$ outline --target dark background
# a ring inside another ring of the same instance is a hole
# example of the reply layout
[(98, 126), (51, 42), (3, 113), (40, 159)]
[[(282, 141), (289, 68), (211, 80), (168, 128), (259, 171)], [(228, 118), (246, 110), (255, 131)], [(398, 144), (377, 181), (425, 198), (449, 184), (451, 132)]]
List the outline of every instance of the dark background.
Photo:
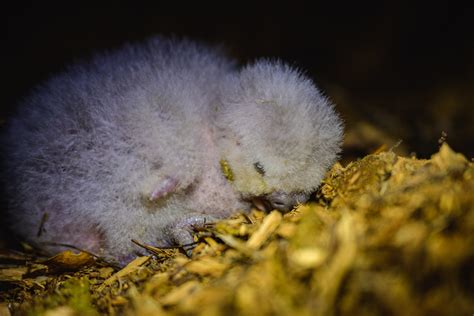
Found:
[[(7, 118), (17, 101), (36, 84), (63, 68), (65, 64), (87, 57), (95, 52), (120, 46), (124, 41), (138, 41), (155, 34), (186, 36), (214, 43), (224, 43), (232, 55), (244, 62), (260, 57), (278, 57), (304, 69), (336, 103), (346, 122), (348, 135), (373, 143), (373, 137), (388, 141), (402, 139), (405, 150), (426, 158), (436, 150), (441, 132), (446, 132), (448, 141), (454, 148), (470, 157), (474, 156), (472, 141), (474, 118), (474, 27), (473, 8), (459, 4), (414, 3), (407, 5), (394, 2), (390, 4), (327, 2), (316, 4), (314, 8), (304, 3), (280, 6), (271, 3), (247, 4), (233, 2), (221, 7), (189, 6), (184, 2), (173, 8), (168, 5), (146, 5), (136, 2), (106, 3), (98, 1), (96, 5), (82, 5), (78, 2), (66, 2), (61, 5), (38, 2), (26, 3), (1, 11), (7, 24), (2, 57), (2, 73), (6, 83), (1, 95), (2, 117)], [(378, 130), (374, 137), (357, 131), (361, 120)], [(349, 137), (346, 154), (351, 154), (354, 137)]]
[(37, 1), (18, 5), (2, 11), (2, 20), (6, 22), (6, 38), (2, 52), (2, 74), (5, 81), (1, 95), (2, 117), (7, 119), (18, 100), (36, 84), (62, 69), (68, 63), (85, 58), (98, 51), (119, 47), (124, 41), (139, 41), (155, 34), (184, 36), (213, 43), (224, 43), (231, 54), (243, 63), (259, 57), (278, 57), (304, 69), (337, 104), (347, 126), (345, 157), (361, 156), (384, 143), (390, 146), (400, 139), (404, 142), (399, 148), (403, 153), (415, 153), (420, 157), (428, 157), (437, 150), (441, 133), (446, 131), (448, 144), (469, 157), (474, 156), (472, 137), (474, 130), (474, 9), (466, 4), (442, 4), (414, 2), (406, 6), (398, 2), (386, 3), (325, 1), (314, 5), (296, 2), (284, 5), (273, 3), (246, 4), (233, 1), (221, 6), (190, 5), (182, 1), (174, 8), (167, 5), (146, 5), (141, 2), (108, 3), (99, 1), (94, 6), (66, 1), (61, 5)]

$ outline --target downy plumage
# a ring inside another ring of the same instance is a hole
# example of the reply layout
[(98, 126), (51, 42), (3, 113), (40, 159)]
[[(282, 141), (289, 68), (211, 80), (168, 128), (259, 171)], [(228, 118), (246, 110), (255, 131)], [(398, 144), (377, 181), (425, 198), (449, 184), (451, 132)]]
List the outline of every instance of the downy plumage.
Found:
[(32, 243), (52, 252), (60, 250), (59, 244), (69, 244), (126, 263), (138, 249), (130, 240), (134, 239), (157, 246), (185, 245), (193, 241), (191, 233), (193, 226), (249, 210), (252, 201), (262, 208), (288, 210), (296, 203), (306, 201), (310, 193), (316, 189), (326, 171), (335, 160), (340, 149), (342, 134), (342, 125), (332, 106), (307, 77), (282, 62), (261, 60), (241, 69), (219, 49), (186, 40), (171, 40), (158, 37), (141, 44), (128, 45), (114, 52), (98, 55), (89, 62), (75, 65), (41, 85), (19, 106), (17, 115), (10, 120), (2, 139), (5, 187), (9, 197), (9, 212), (13, 228)]

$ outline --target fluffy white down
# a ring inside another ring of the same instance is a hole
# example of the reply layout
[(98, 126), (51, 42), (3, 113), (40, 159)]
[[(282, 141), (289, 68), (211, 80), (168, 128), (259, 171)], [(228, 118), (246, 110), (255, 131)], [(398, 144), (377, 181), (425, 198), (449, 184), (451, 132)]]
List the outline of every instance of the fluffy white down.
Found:
[[(316, 189), (330, 165), (334, 162), (340, 150), (343, 133), (342, 123), (334, 111), (333, 107), (309, 79), (298, 71), (278, 61), (261, 60), (244, 68), (236, 75), (226, 77), (226, 83), (221, 86), (222, 101), (219, 105), (216, 121), (221, 134), (219, 147), (223, 150), (234, 173), (234, 185), (242, 194), (252, 196), (266, 194), (274, 191), (293, 192), (311, 192)], [(259, 175), (253, 166), (257, 162), (265, 169), (265, 175)]]
[[(236, 212), (249, 210), (249, 203), (242, 198), (275, 191), (290, 192), (315, 190), (327, 169), (336, 159), (342, 136), (342, 126), (332, 107), (309, 79), (282, 63), (261, 61), (240, 70), (218, 49), (185, 40), (171, 40), (158, 37), (141, 44), (128, 45), (117, 51), (97, 56), (89, 62), (75, 65), (38, 87), (19, 107), (19, 113), (10, 120), (2, 139), (5, 183), (13, 227), (26, 238), (52, 251), (59, 250), (49, 242), (71, 244), (84, 249), (122, 260), (138, 249), (129, 241), (133, 239), (160, 246), (171, 245), (177, 241), (168, 235), (171, 229), (197, 213), (212, 219), (224, 217)], [(220, 159), (227, 160), (235, 175), (235, 181), (228, 182), (220, 171)], [(162, 190), (169, 192), (155, 201), (149, 201), (153, 192)], [(254, 165), (257, 161), (265, 167), (265, 176), (255, 173)], [(38, 234), (41, 223), (45, 218), (42, 232)]]

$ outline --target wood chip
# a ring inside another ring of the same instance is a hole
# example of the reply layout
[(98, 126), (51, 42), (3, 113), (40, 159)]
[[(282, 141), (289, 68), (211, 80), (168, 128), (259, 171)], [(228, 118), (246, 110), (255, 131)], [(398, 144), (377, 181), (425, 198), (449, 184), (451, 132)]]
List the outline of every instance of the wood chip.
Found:
[(228, 269), (228, 265), (220, 262), (215, 258), (208, 257), (204, 257), (197, 260), (191, 261), (184, 267), (189, 272), (204, 276), (209, 275), (215, 277), (221, 276), (224, 271)]
[(43, 315), (47, 316), (74, 316), (78, 314), (70, 307), (68, 306), (61, 306), (56, 308), (55, 308), (48, 311)]
[(0, 316), (10, 316), (11, 314), (7, 303), (0, 303)]
[(28, 268), (24, 266), (20, 267), (18, 267), (10, 268), (0, 269), (0, 281), (6, 282), (10, 282), (21, 281), (24, 275), (28, 272)]
[(272, 234), (278, 227), (282, 219), (281, 213), (277, 211), (273, 211), (263, 219), (262, 224), (256, 232), (251, 236), (247, 242), (247, 247), (253, 250), (259, 249), (268, 239)]
[(314, 248), (306, 248), (298, 249), (291, 254), (290, 258), (292, 263), (296, 265), (300, 268), (306, 269), (311, 268), (315, 268), (322, 265), (325, 261), (328, 256), (328, 252), (325, 249), (313, 247)]
[(135, 271), (139, 268), (151, 258), (150, 256), (141, 256), (143, 257), (138, 257), (131, 262), (125, 267), (121, 270), (116, 273), (103, 282), (97, 289), (99, 292), (109, 285), (110, 285), (119, 279), (122, 278)]
[(76, 253), (70, 250), (66, 250), (52, 257), (41, 262), (42, 264), (47, 265), (51, 272), (66, 271), (73, 271), (77, 270), (82, 267), (90, 264), (94, 262), (94, 257), (87, 253), (83, 252)]
[(175, 305), (182, 301), (183, 301), (188, 297), (195, 291), (200, 288), (200, 286), (198, 282), (194, 281), (189, 281), (177, 287), (165, 296), (159, 300), (161, 304), (166, 305)]

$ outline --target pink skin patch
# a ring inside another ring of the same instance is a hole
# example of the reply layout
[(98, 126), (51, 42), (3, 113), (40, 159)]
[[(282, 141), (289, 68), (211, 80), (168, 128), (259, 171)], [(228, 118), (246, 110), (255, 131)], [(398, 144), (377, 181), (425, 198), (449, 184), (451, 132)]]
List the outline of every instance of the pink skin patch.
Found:
[(163, 197), (164, 197), (175, 190), (179, 183), (177, 179), (169, 176), (166, 176), (165, 180), (158, 185), (153, 191), (150, 196), (150, 201), (154, 201)]

